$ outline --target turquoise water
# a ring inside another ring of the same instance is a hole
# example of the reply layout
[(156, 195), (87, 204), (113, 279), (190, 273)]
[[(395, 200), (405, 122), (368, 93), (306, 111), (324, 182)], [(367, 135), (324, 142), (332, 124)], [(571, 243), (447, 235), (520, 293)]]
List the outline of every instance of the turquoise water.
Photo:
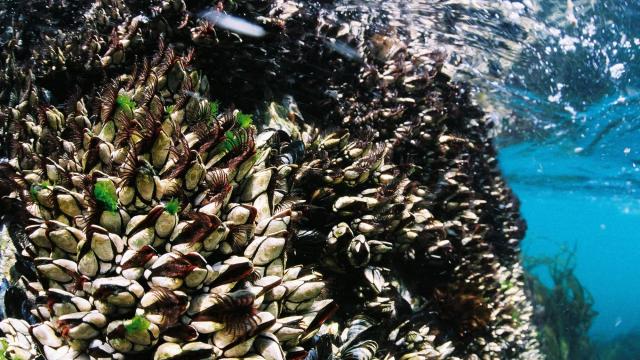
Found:
[[(495, 116), (504, 124), (498, 138), (501, 166), (509, 182), (521, 200), (523, 214), (529, 226), (523, 245), (524, 256), (554, 256), (564, 249), (576, 249), (576, 275), (594, 297), (597, 315), (591, 329), (592, 338), (601, 339), (640, 329), (640, 103), (639, 92), (640, 78), (640, 3), (620, 1), (574, 1), (577, 26), (566, 23), (566, 1), (546, 1), (547, 6), (556, 5), (555, 10), (531, 15), (547, 28), (556, 28), (556, 36), (536, 39), (519, 52), (517, 58), (504, 74), (507, 80), (498, 84), (489, 92), (498, 97), (502, 107), (510, 109), (508, 115)], [(565, 38), (575, 39), (570, 48), (566, 48)]]
[[(595, 301), (595, 309), (599, 314), (595, 319), (590, 332), (595, 338), (603, 339), (637, 329), (640, 325), (640, 285), (638, 277), (638, 260), (640, 256), (640, 233), (637, 229), (640, 222), (640, 200), (631, 194), (614, 194), (614, 189), (608, 194), (606, 189), (596, 187), (584, 178), (570, 179), (573, 169), (584, 167), (596, 171), (591, 157), (580, 157), (570, 153), (561, 154), (552, 152), (547, 153), (536, 144), (534, 151), (530, 146), (518, 145), (502, 149), (500, 157), (502, 166), (512, 186), (522, 201), (522, 212), (529, 226), (523, 246), (524, 254), (530, 256), (554, 256), (565, 247), (576, 250), (576, 275), (593, 296)], [(545, 170), (565, 166), (566, 177), (545, 174)]]

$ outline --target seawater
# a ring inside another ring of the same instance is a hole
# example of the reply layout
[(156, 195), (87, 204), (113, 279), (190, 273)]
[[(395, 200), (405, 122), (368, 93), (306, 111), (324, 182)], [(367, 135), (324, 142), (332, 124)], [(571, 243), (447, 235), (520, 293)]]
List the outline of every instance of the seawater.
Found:
[[(598, 171), (594, 164), (602, 159), (582, 158), (570, 153), (560, 154), (541, 149), (531, 150), (539, 145), (518, 145), (501, 149), (500, 160), (510, 184), (521, 200), (523, 215), (529, 226), (523, 245), (523, 255), (536, 257), (554, 256), (567, 248), (575, 253), (575, 274), (593, 296), (595, 303), (594, 308), (599, 314), (595, 319), (590, 332), (594, 338), (604, 339), (637, 329), (640, 325), (640, 287), (638, 283), (638, 265), (640, 233), (637, 229), (640, 218), (640, 204), (637, 197), (624, 194), (607, 193), (605, 189), (591, 189), (589, 184), (579, 184), (590, 181), (580, 177), (572, 178), (571, 170), (581, 166), (587, 167), (592, 171)], [(545, 169), (552, 171), (555, 166), (567, 167), (566, 177), (549, 175), (550, 179), (546, 181)], [(537, 272), (547, 284), (551, 286), (551, 281), (545, 272)], [(557, 187), (553, 182), (567, 182)]]
[(640, 14), (638, 2), (616, 1), (574, 1), (575, 24), (567, 20), (567, 1), (545, 2), (550, 10), (539, 22), (552, 29), (556, 36), (535, 39), (521, 50), (506, 74), (505, 80), (495, 87), (501, 108), (508, 110), (509, 121), (501, 123), (497, 138), (501, 165), (507, 179), (522, 202), (522, 213), (528, 224), (528, 231), (522, 247), (524, 256), (552, 256), (567, 248), (575, 250), (575, 274), (593, 296), (598, 314), (590, 331), (593, 338), (603, 339), (640, 329), (640, 232), (638, 226), (640, 222), (640, 101), (639, 96)]

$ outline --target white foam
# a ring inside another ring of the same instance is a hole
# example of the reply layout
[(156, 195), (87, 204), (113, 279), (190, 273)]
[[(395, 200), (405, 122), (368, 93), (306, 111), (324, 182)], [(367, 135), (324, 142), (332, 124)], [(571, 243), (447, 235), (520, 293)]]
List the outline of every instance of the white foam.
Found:
[(620, 63), (619, 63), (612, 65), (609, 69), (610, 74), (613, 79), (620, 79), (625, 71), (625, 67), (624, 64)]
[(267, 32), (260, 26), (238, 17), (226, 14), (216, 10), (210, 9), (200, 13), (200, 17), (210, 22), (215, 26), (223, 28), (238, 34), (254, 37), (263, 37)]

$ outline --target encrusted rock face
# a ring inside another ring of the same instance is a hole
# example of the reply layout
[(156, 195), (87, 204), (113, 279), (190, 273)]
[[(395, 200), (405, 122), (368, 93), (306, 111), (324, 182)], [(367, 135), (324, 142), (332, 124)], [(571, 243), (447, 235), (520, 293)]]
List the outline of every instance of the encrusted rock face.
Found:
[[(500, 177), (488, 130), (490, 126), (461, 85), (452, 84), (442, 70), (444, 57), (439, 51), (419, 49), (405, 43), (402, 29), (382, 28), (372, 14), (355, 14), (331, 4), (255, 1), (220, 3), (212, 10), (203, 1), (152, 1), (148, 8), (125, 1), (99, 1), (85, 9), (35, 2), (46, 11), (61, 11), (65, 17), (85, 16), (86, 23), (67, 23), (67, 33), (14, 26), (3, 48), (0, 106), (2, 149), (8, 160), (0, 165), (1, 213), (17, 252), (10, 300), (24, 305), (7, 307), (9, 318), (0, 323), (7, 342), (6, 355), (22, 358), (121, 358), (135, 356), (159, 359), (208, 358), (323, 359), (328, 358), (471, 359), (540, 358), (518, 258), (518, 244), (525, 230), (516, 199)], [(257, 38), (235, 34), (255, 30), (256, 26), (267, 35)], [(33, 64), (25, 60), (25, 52), (37, 52)], [(4, 12), (0, 18), (7, 22), (13, 12)]]

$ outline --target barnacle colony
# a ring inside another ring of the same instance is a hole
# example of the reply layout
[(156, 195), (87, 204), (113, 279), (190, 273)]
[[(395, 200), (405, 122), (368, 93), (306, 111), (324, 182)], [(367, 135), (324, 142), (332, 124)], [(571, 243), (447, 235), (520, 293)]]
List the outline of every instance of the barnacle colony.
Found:
[(4, 184), (11, 187), (9, 196), (25, 205), (29, 221), (22, 255), (33, 262), (38, 281), (21, 280), (35, 303), (32, 313), (40, 323), (30, 326), (25, 320), (7, 319), (0, 325), (8, 343), (7, 355), (28, 359), (40, 353), (49, 359), (76, 358), (117, 358), (136, 353), (153, 353), (155, 359), (259, 356), (281, 359), (305, 351), (300, 347), (336, 309), (335, 302), (320, 295), (324, 286), (321, 275), (307, 266), (287, 266), (285, 251), (295, 204), (290, 195), (304, 155), (303, 141), (282, 130), (271, 129), (257, 136), (252, 117), (239, 111), (218, 113), (217, 103), (188, 93), (207, 94), (207, 79), (187, 70), (189, 58), (169, 52), (152, 62), (145, 62), (140, 73), (120, 76), (99, 94), (99, 113), (89, 113), (82, 98), (74, 102), (69, 113), (28, 103), (16, 115), (15, 159), (1, 165)]
[[(518, 261), (518, 242), (524, 231), (516, 200), (500, 177), (486, 122), (463, 88), (448, 81), (441, 54), (377, 25), (374, 13), (358, 18), (349, 8), (323, 2), (322, 6), (303, 6), (287, 1), (219, 1), (219, 8), (261, 24), (269, 33), (258, 40), (238, 37), (195, 16), (212, 4), (199, 1), (153, 1), (149, 7), (130, 2), (105, 0), (83, 7), (64, 7), (62, 13), (71, 18), (87, 18), (78, 31), (40, 32), (20, 23), (0, 55), (5, 69), (0, 74), (0, 152), (11, 161), (0, 165), (0, 215), (17, 250), (9, 298), (20, 306), (6, 306), (10, 318), (0, 322), (8, 357), (89, 358), (212, 358), (239, 357), (274, 359), (450, 359), (540, 358)], [(253, 115), (221, 109), (232, 102)], [(23, 50), (31, 51), (31, 61), (26, 64)]]

